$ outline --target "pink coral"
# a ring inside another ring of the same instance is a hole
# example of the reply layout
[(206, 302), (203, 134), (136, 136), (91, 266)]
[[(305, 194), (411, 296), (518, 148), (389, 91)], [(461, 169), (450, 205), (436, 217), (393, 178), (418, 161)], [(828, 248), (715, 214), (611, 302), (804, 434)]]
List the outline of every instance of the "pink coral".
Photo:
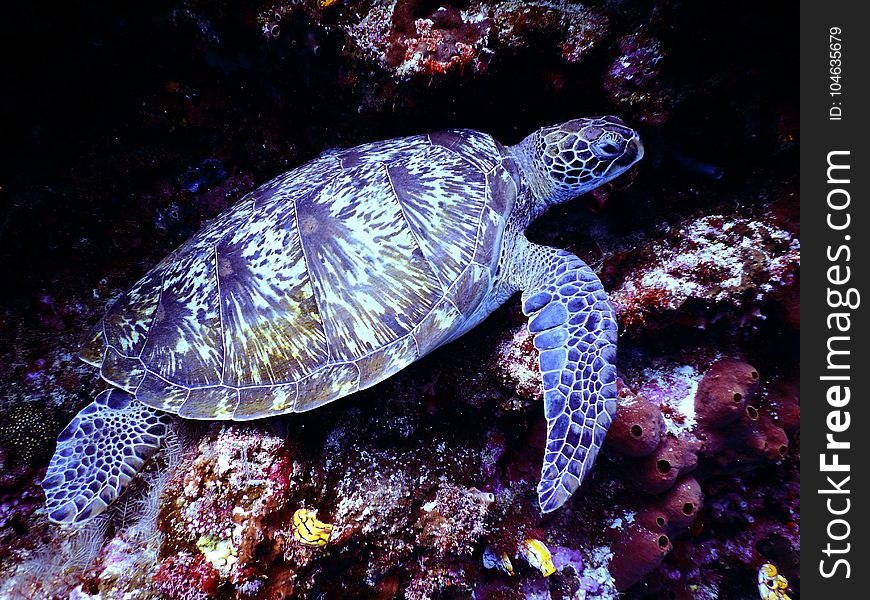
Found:
[(513, 386), (518, 394), (524, 398), (539, 401), (543, 399), (542, 382), (539, 366), (538, 353), (534, 346), (533, 337), (529, 333), (526, 326), (522, 325), (516, 329), (511, 337), (500, 345), (495, 366), (498, 375), (507, 383)]
[(449, 484), (438, 488), (434, 499), (423, 504), (420, 510), (417, 526), (420, 530), (417, 536), (417, 542), (420, 546), (433, 548), (437, 552), (436, 556), (443, 557), (448, 554), (469, 556), (481, 539), (485, 539), (488, 532), (487, 519), (489, 506), (494, 500), (493, 494), (479, 491), (475, 488), (467, 489)]
[[(631, 251), (637, 260), (643, 261), (638, 268), (631, 269), (609, 296), (626, 328), (653, 327), (663, 322), (673, 322), (682, 311), (686, 318), (698, 318), (688, 314), (687, 301), (692, 300), (736, 306), (746, 305), (749, 311), (765, 296), (782, 287), (792, 284), (799, 265), (799, 242), (795, 236), (764, 219), (727, 218), (720, 216), (707, 216), (696, 219), (690, 219), (671, 229), (663, 238)], [(620, 260), (631, 260), (628, 256)]]
[(195, 555), (181, 553), (163, 560), (154, 578), (158, 588), (165, 596), (178, 600), (210, 600), (216, 597), (220, 581), (219, 574), (205, 559), (201, 554)]
[(199, 455), (180, 467), (174, 480), (170, 482), (161, 511), (160, 526), (167, 536), (167, 548), (192, 551), (200, 539), (223, 540), (232, 547), (235, 553), (232, 561), (228, 561), (222, 571), (222, 577), (241, 584), (249, 579), (246, 570), (268, 546), (282, 543), (268, 538), (263, 520), (287, 509), (292, 463), (283, 439), (252, 428), (230, 427), (222, 429), (215, 437), (206, 438), (200, 445)]

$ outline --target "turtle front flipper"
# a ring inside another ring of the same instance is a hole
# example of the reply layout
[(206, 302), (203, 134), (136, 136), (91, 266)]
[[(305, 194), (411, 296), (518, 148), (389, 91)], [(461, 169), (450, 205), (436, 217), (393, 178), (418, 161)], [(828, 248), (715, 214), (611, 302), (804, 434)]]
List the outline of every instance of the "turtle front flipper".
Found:
[(93, 402), (80, 411), (58, 437), (56, 449), (42, 483), (45, 493), (49, 519), (57, 523), (80, 524), (88, 521), (103, 512), (121, 493), (150, 457), (154, 455), (167, 435), (170, 416), (139, 403), (133, 395), (118, 389), (108, 389), (99, 394)]
[(559, 508), (579, 486), (594, 462), (616, 410), (616, 347), (618, 328), (613, 310), (598, 278), (587, 264), (569, 252), (526, 243), (522, 305), (524, 314), (529, 317), (529, 330), (534, 336), (534, 345), (539, 350), (547, 425), (547, 444), (538, 491), (540, 508), (545, 514)]

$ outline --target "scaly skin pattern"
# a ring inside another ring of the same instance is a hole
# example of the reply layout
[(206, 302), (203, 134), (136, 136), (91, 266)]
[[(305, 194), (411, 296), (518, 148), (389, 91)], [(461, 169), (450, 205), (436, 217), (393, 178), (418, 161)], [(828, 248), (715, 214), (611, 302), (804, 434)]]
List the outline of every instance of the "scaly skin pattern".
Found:
[(592, 465), (616, 411), (616, 349), (618, 327), (612, 307), (597, 276), (584, 262), (567, 251), (528, 244), (524, 245), (527, 280), (522, 297), (522, 312), (530, 317), (529, 330), (534, 336), (534, 344), (540, 353), (539, 361), (544, 390), (544, 409), (548, 427), (547, 444), (538, 491), (541, 511), (549, 512), (561, 506), (578, 487)]
[(132, 395), (119, 389), (109, 389), (101, 393), (73, 419), (58, 437), (57, 450), (51, 461), (42, 485), (45, 491), (47, 510), (52, 521), (82, 523), (103, 512), (116, 498), (163, 442), (170, 424), (168, 414), (155, 411), (135, 400)]
[[(187, 418), (247, 420), (310, 409), (378, 383), (429, 352), (469, 331), (518, 290), (541, 356), (548, 438), (539, 492), (541, 511), (550, 512), (564, 503), (590, 469), (615, 411), (616, 321), (600, 283), (589, 267), (571, 253), (530, 244), (522, 232), (551, 205), (573, 198), (616, 177), (643, 156), (638, 135), (614, 117), (579, 119), (536, 131), (515, 147), (505, 148), (488, 135), (470, 130), (453, 130), (373, 143), (323, 155), (255, 189), (160, 263), (111, 306), (79, 352), (83, 360), (99, 368), (102, 377), (120, 389), (85, 408), (62, 434), (46, 477), (46, 493), (52, 521), (85, 522), (112, 503), (141, 464), (129, 456), (155, 450), (161, 440), (150, 434), (146, 441), (118, 433), (125, 428), (136, 435), (168, 412)], [(113, 426), (95, 433), (91, 412), (112, 411)], [(110, 455), (102, 462), (92, 459), (97, 449)]]
[(599, 279), (588, 265), (568, 251), (536, 245), (526, 239), (524, 233), (530, 223), (552, 206), (595, 188), (619, 175), (643, 156), (643, 150), (638, 135), (612, 116), (592, 119), (580, 119), (537, 131), (510, 150), (522, 174), (519, 196), (508, 224), (495, 289), (495, 302), (501, 302), (516, 291), (522, 291), (522, 311), (530, 318), (529, 330), (539, 351), (547, 426), (547, 443), (538, 489), (539, 505), (542, 512), (551, 512), (561, 507), (579, 486), (593, 464), (616, 410), (616, 350), (618, 327), (613, 310)]

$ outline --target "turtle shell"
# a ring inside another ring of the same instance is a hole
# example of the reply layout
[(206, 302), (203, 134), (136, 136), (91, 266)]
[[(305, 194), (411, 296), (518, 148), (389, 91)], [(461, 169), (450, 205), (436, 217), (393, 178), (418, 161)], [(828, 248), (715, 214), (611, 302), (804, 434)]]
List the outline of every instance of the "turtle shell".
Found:
[(248, 194), (147, 273), (130, 291), (115, 301), (79, 351), (82, 359), (100, 368), (103, 379), (136, 395), (143, 404), (190, 418), (242, 420), (305, 411), (377, 383), (458, 334), (492, 287), (505, 225), (517, 195), (517, 174), (503, 147), (488, 135), (464, 129), (374, 143), (327, 154), (280, 176)]

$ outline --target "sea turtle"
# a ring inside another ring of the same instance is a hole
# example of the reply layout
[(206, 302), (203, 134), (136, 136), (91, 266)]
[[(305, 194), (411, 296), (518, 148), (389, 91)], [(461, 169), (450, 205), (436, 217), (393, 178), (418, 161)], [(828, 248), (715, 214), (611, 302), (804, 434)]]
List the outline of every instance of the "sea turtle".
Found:
[(43, 483), (51, 521), (82, 524), (105, 510), (156, 451), (167, 432), (169, 413), (190, 419), (242, 421), (309, 410), (375, 384), (473, 328), (514, 293), (522, 290), (522, 308), (540, 354), (548, 435), (538, 495), (542, 512), (554, 511), (566, 501), (590, 469), (615, 412), (617, 323), (602, 285), (590, 267), (568, 251), (531, 244), (523, 234), (529, 224), (551, 206), (573, 198), (617, 177), (644, 155), (639, 135), (616, 117), (575, 119), (536, 131), (515, 146), (505, 147), (489, 135), (471, 130), (450, 130), (372, 143), (325, 154), (274, 179), (245, 196), (142, 277), (129, 292), (114, 301), (78, 353), (115, 387), (101, 392), (61, 433)]

